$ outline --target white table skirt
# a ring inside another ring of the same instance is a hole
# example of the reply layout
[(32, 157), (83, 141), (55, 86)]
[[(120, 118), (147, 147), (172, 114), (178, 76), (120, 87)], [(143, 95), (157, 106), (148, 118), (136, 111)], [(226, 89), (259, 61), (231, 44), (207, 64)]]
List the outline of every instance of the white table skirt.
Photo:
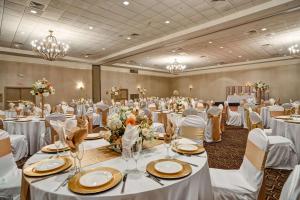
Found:
[(270, 128), (271, 122), (271, 118), (270, 114), (269, 109), (268, 107), (262, 107), (261, 109), (261, 113), (260, 113), (262, 120), (263, 126), (266, 128)]
[[(191, 175), (182, 179), (174, 180), (162, 180), (165, 186), (160, 186), (159, 184), (148, 178), (142, 173), (138, 176), (129, 175), (127, 181), (124, 194), (121, 194), (122, 183), (110, 190), (102, 193), (91, 195), (80, 195), (73, 193), (67, 187), (63, 187), (54, 193), (54, 190), (69, 174), (64, 174), (31, 184), (30, 186), (31, 198), (33, 200), (77, 200), (81, 199), (88, 200), (163, 200), (212, 200), (213, 196), (206, 153), (204, 153), (205, 157), (194, 157), (178, 156), (177, 159), (188, 161), (199, 165), (199, 167), (192, 167), (193, 171)], [(165, 157), (166, 153), (164, 145), (160, 145), (154, 148), (146, 150), (142, 153), (141, 158), (138, 163), (138, 167), (141, 171), (145, 171), (146, 165), (148, 162)], [(121, 157), (98, 163), (83, 169), (94, 168), (100, 166), (104, 166), (113, 167), (121, 171), (125, 171), (125, 164)], [(85, 141), (85, 148), (101, 146), (107, 143), (102, 140), (96, 140), (99, 142), (93, 141)], [(49, 157), (49, 155), (43, 154), (36, 154), (29, 159), (28, 163), (34, 162), (41, 159)], [(134, 162), (130, 162), (130, 167), (134, 166)]]
[(35, 153), (40, 150), (41, 145), (41, 138), (43, 138), (46, 134), (46, 132), (45, 121), (33, 120), (31, 121), (24, 122), (10, 121), (4, 121), (4, 129), (11, 135), (25, 135), (26, 138), (28, 142), (28, 145), (29, 155), (33, 155)]
[(272, 118), (271, 121), (272, 135), (282, 136), (287, 138), (291, 140), (295, 146), (296, 151), (298, 160), (298, 163), (300, 163), (300, 124), (284, 122), (286, 121), (283, 121), (285, 120)]

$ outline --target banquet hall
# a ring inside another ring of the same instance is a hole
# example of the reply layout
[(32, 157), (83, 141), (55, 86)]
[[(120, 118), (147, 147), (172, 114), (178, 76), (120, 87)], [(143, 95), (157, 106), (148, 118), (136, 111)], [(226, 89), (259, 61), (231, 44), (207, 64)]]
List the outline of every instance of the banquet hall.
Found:
[(0, 0), (0, 200), (205, 200), (300, 200), (300, 0)]

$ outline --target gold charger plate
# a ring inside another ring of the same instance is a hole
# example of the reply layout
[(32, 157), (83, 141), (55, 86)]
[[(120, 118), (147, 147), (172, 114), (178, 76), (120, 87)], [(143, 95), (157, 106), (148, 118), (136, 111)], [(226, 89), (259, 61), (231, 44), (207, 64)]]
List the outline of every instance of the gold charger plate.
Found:
[(95, 140), (103, 138), (102, 137), (100, 134), (100, 132), (98, 136), (90, 137), (86, 137), (85, 140)]
[[(147, 172), (154, 176), (165, 179), (178, 179), (183, 178), (191, 174), (192, 173), (192, 169), (190, 165), (187, 163), (174, 159), (160, 159), (151, 162), (147, 164), (146, 168)], [(171, 161), (176, 162), (182, 165), (183, 169), (180, 172), (172, 174), (167, 174), (159, 172), (154, 168), (155, 164), (163, 161)]]
[(174, 147), (173, 145), (172, 150), (178, 153), (183, 154), (191, 155), (200, 154), (204, 152), (205, 152), (205, 148), (201, 145), (202, 146), (198, 145), (194, 145), (198, 147), (198, 149), (194, 151), (186, 151), (179, 149), (178, 150), (175, 145)]
[(290, 115), (285, 115), (287, 116), (280, 116), (274, 117), (277, 119), (282, 119), (286, 120), (291, 118)]
[[(52, 149), (48, 148), (49, 145), (42, 147), (41, 151), (45, 153), (57, 153), (57, 150), (56, 149)], [(70, 148), (69, 147), (66, 147), (58, 149), (58, 152), (68, 151)]]
[(42, 160), (28, 166), (23, 169), (23, 173), (27, 176), (34, 177), (40, 177), (49, 175), (58, 173), (59, 172), (63, 171), (71, 167), (73, 162), (72, 161), (70, 158), (66, 157), (59, 157), (65, 161), (65, 164), (62, 166), (58, 168), (51, 170), (43, 172), (39, 172), (35, 171), (35, 167), (42, 162), (44, 161)]
[[(91, 194), (103, 192), (108, 190), (111, 189), (116, 186), (121, 182), (122, 178), (122, 173), (119, 171), (113, 168), (107, 167), (99, 167), (97, 168), (85, 171), (83, 171), (77, 174), (70, 179), (68, 183), (68, 187), (72, 192), (80, 194)], [(112, 180), (105, 184), (97, 187), (87, 187), (83, 186), (79, 183), (80, 177), (90, 172), (97, 171), (99, 170), (102, 171), (107, 171), (111, 172), (113, 176)]]

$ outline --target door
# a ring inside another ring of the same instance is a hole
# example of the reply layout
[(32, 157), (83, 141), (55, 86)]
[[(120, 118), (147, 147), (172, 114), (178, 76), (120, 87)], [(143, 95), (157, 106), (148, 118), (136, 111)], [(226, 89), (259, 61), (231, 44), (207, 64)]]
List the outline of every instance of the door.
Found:
[(8, 105), (10, 102), (15, 103), (17, 103), (21, 101), (30, 101), (34, 103), (35, 105), (35, 96), (31, 95), (30, 90), (31, 92), (31, 88), (29, 87), (5, 87), (4, 97), (5, 99), (5, 109), (8, 109)]

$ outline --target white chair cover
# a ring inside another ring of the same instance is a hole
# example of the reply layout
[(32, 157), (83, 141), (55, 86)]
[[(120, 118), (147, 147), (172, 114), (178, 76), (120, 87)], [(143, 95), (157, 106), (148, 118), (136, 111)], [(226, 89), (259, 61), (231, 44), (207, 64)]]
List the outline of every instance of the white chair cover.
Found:
[[(255, 154), (255, 151), (251, 151), (249, 147), (249, 154), (245, 155), (240, 169), (236, 170), (226, 170), (210, 168), (210, 173), (212, 181), (212, 185), (214, 194), (214, 198), (220, 200), (234, 200), (249, 199), (256, 200), (258, 196), (262, 182), (263, 178), (263, 169), (258, 169), (257, 163), (256, 165), (251, 158), (250, 160), (247, 155), (256, 157), (252, 155)], [(253, 129), (248, 136), (248, 141), (255, 145), (255, 148), (259, 149), (260, 153), (267, 152), (268, 142), (268, 138), (261, 129)], [(248, 145), (250, 146), (252, 145), (246, 144), (248, 149)], [(258, 162), (262, 161), (262, 157)], [(258, 167), (263, 167), (262, 165)]]
[(198, 111), (196, 109), (192, 108), (187, 108), (189, 109), (185, 109), (183, 112), (183, 116), (193, 115), (197, 115), (198, 113)]
[(226, 124), (228, 125), (237, 126), (241, 126), (242, 124), (242, 117), (241, 113), (232, 111), (231, 110), (228, 104), (228, 102), (224, 102), (225, 106), (226, 106), (227, 118)]
[(280, 200), (299, 200), (300, 198), (300, 165), (297, 165), (289, 176), (283, 187), (282, 192), (281, 190)]
[(269, 111), (284, 111), (284, 107), (277, 105), (272, 105), (274, 106), (269, 106)]
[(293, 108), (293, 104), (291, 103), (285, 103), (281, 105), (284, 109), (289, 109)]
[(206, 127), (206, 123), (203, 119), (203, 118), (197, 115), (189, 115), (185, 117), (181, 122), (180, 124), (179, 122), (179, 127), (184, 126), (192, 127), (201, 128), (205, 129)]
[[(211, 118), (208, 118), (207, 125), (205, 129), (205, 135), (204, 137), (206, 142), (213, 142), (212, 131), (212, 126), (213, 124)], [(216, 116), (221, 114), (221, 110), (217, 107), (214, 106), (212, 107), (207, 110), (207, 115), (211, 115)]]
[[(22, 173), (20, 169), (18, 169), (12, 154), (8, 148), (10, 148), (10, 142), (8, 133), (4, 131), (5, 132), (0, 132), (0, 141), (3, 155), (0, 156), (0, 164), (1, 168), (0, 173), (0, 200), (1, 198), (2, 197), (11, 198), (19, 195), (21, 183)], [(6, 152), (8, 153), (3, 153)]]
[(102, 102), (98, 102), (96, 105), (96, 108), (98, 108), (104, 111), (105, 110), (109, 109), (109, 105), (108, 105), (101, 101)]
[[(269, 144), (268, 149), (269, 151), (268, 156), (266, 162), (266, 167), (276, 169), (285, 169), (289, 170), (294, 168), (295, 165), (297, 165), (297, 156), (294, 144), (287, 138), (280, 136), (268, 136)], [(251, 123), (258, 123), (262, 122), (260, 115), (259, 115), (255, 112), (250, 112), (250, 119)]]

